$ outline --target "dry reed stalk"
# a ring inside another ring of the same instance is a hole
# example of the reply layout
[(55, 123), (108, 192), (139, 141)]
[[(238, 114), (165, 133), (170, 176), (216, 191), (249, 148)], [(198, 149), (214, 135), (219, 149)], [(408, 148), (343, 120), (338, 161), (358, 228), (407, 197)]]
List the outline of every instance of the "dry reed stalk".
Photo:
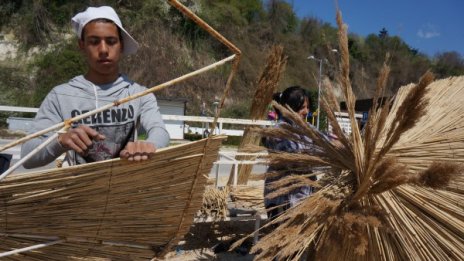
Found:
[(302, 166), (307, 167), (308, 165), (313, 166), (324, 166), (328, 165), (328, 161), (325, 161), (322, 157), (318, 156), (313, 156), (306, 154), (300, 154), (280, 152), (270, 153), (268, 157), (270, 164), (273, 168), (281, 169), (287, 167), (289, 162), (291, 162), (293, 166), (297, 167), (298, 166)]
[[(302, 177), (298, 178), (291, 177), (287, 177), (282, 179), (282, 183), (286, 185), (275, 184), (271, 184), (270, 188), (271, 187), (278, 187), (275, 191), (268, 193), (266, 196), (267, 199), (273, 199), (279, 197), (279, 196), (288, 194), (297, 189), (304, 187), (319, 187), (318, 183)], [(276, 186), (271, 186), (274, 185)]]
[[(464, 260), (464, 176), (462, 167), (464, 163), (464, 108), (461, 101), (464, 96), (464, 77), (454, 77), (433, 82), (431, 74), (426, 72), (418, 84), (400, 88), (391, 107), (388, 101), (381, 106), (375, 105), (370, 114), (363, 141), (355, 125), (351, 138), (334, 145), (329, 141), (321, 138), (294, 115), (284, 108), (278, 108), (299, 127), (283, 129), (275, 132), (262, 131), (275, 137), (287, 138), (297, 135), (312, 139), (321, 150), (307, 151), (309, 156), (294, 155), (294, 159), (288, 158), (288, 173), (297, 172), (300, 164), (309, 159), (319, 163), (324, 162), (333, 170), (325, 172), (323, 179), (318, 181), (321, 188), (298, 205), (288, 210), (267, 225), (279, 225), (276, 229), (264, 237), (252, 248), (257, 260), (298, 260), (306, 250), (310, 258), (321, 260)], [(349, 81), (349, 66), (345, 28), (339, 14), (337, 20), (339, 27), (343, 70), (339, 79), (347, 101), (350, 118), (354, 119), (354, 99)], [(389, 69), (385, 65), (379, 77), (375, 99), (383, 92)], [(282, 158), (276, 157), (278, 165), (282, 163)], [(282, 181), (284, 194), (287, 182)], [(320, 157), (319, 162), (311, 157)], [(334, 109), (328, 108), (331, 115)], [(293, 161), (297, 168), (293, 170)], [(326, 108), (331, 103), (326, 101)], [(341, 160), (342, 155), (348, 156)]]
[[(260, 120), (265, 118), (267, 114), (268, 105), (272, 102), (272, 95), (276, 92), (278, 84), (283, 73), (287, 62), (287, 58), (284, 54), (282, 45), (273, 45), (267, 58), (266, 63), (256, 83), (257, 87), (253, 98), (249, 117), (253, 120)], [(243, 152), (243, 148), (251, 144), (258, 145), (260, 141), (260, 136), (246, 128), (237, 151)], [(237, 183), (242, 185), (246, 184), (251, 173), (253, 165), (240, 165), (238, 171), (238, 176)], [(254, 160), (254, 156), (236, 156), (236, 160)], [(233, 172), (232, 170), (229, 176), (228, 185), (233, 184)]]
[[(372, 157), (374, 153), (380, 133), (383, 129), (385, 120), (385, 118), (388, 114), (389, 107), (389, 103), (383, 103), (385, 105), (382, 108), (379, 103), (380, 96), (383, 98), (390, 70), (389, 66), (387, 64), (389, 58), (389, 54), (386, 54), (386, 60), (381, 69), (377, 83), (376, 90), (374, 96), (372, 100), (373, 107), (369, 111), (370, 116), (366, 124), (364, 136), (364, 146), (366, 157), (368, 159)], [(369, 172), (371, 167), (371, 161), (367, 161), (367, 163), (364, 167), (364, 172)]]
[(363, 155), (363, 147), (361, 146), (362, 142), (361, 135), (357, 123), (355, 116), (355, 97), (351, 87), (351, 84), (349, 76), (350, 65), (349, 61), (348, 38), (347, 29), (347, 25), (343, 24), (341, 11), (337, 11), (336, 21), (338, 26), (339, 48), (341, 60), (341, 69), (339, 79), (340, 85), (342, 88), (345, 98), (351, 126), (352, 134), (351, 132), (352, 146), (352, 150), (355, 161), (354, 161), (356, 169), (354, 173), (357, 177), (359, 182), (362, 169)]
[(322, 104), (322, 110), (326, 111), (327, 113), (327, 118), (329, 123), (332, 127), (332, 131), (335, 136), (337, 136), (339, 141), (344, 147), (349, 148), (352, 146), (351, 142), (345, 134), (340, 125), (335, 114), (336, 110), (332, 110), (325, 97), (322, 101), (321, 106)]
[(340, 112), (340, 109), (339, 102), (335, 94), (335, 88), (332, 83), (327, 79), (326, 78), (323, 82), (324, 86), (324, 92), (322, 97), (326, 104), (328, 108), (333, 108), (333, 111)]

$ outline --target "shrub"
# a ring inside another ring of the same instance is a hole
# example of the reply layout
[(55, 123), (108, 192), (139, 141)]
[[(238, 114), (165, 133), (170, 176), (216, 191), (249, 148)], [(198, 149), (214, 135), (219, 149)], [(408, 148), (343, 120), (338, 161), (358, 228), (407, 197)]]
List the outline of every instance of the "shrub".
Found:
[(85, 60), (76, 47), (76, 42), (70, 43), (69, 42), (58, 46), (52, 51), (38, 57), (32, 65), (36, 70), (37, 68), (35, 92), (33, 97), (32, 106), (39, 106), (45, 97), (53, 87), (68, 81), (72, 78), (85, 72), (86, 66)]

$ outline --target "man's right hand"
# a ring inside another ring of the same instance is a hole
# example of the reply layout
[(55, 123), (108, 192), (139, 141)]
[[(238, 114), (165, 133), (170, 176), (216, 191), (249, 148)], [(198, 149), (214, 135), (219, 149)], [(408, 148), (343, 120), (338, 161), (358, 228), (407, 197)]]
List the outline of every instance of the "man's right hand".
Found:
[(71, 149), (75, 151), (80, 155), (85, 156), (90, 148), (91, 148), (93, 143), (92, 140), (99, 141), (105, 139), (105, 136), (99, 133), (95, 130), (85, 125), (79, 125), (78, 127), (70, 129), (67, 133), (60, 134), (58, 137), (58, 142), (65, 148), (69, 150)]

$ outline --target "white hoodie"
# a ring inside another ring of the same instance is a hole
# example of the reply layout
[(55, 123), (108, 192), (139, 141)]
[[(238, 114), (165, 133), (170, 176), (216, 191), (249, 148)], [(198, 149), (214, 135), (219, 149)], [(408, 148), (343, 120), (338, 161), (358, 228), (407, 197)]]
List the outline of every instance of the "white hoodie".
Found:
[[(149, 94), (142, 97), (109, 109), (75, 123), (73, 127), (82, 124), (89, 126), (106, 136), (106, 140), (95, 142), (86, 157), (82, 157), (73, 151), (68, 152), (72, 164), (80, 164), (114, 158), (118, 157), (120, 152), (129, 141), (133, 141), (136, 122), (139, 122), (148, 135), (147, 141), (153, 143), (156, 148), (166, 147), (169, 142), (169, 136), (161, 117), (155, 96)], [(122, 75), (113, 83), (101, 85), (95, 85), (81, 75), (72, 79), (67, 83), (57, 86), (50, 92), (42, 103), (34, 121), (31, 133), (39, 131), (68, 119), (129, 96), (147, 90), (141, 86)], [(66, 151), (56, 139), (23, 164), (25, 168), (33, 168), (42, 166), (50, 163)], [(21, 157), (25, 156), (52, 134), (47, 134), (24, 143), (21, 150)]]

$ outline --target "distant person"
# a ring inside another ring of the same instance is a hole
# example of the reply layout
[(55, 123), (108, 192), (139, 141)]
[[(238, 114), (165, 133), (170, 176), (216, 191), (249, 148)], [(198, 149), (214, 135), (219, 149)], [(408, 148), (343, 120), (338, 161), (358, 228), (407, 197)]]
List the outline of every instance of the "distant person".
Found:
[[(294, 112), (298, 113), (301, 118), (305, 121), (309, 110), (310, 103), (308, 92), (300, 86), (293, 86), (284, 90), (283, 92), (274, 94), (273, 99), (280, 104), (284, 106), (289, 106)], [(308, 186), (304, 186), (296, 189), (287, 194), (271, 199), (265, 199), (265, 206), (268, 213), (268, 217), (274, 218), (282, 212), (290, 207), (292, 207), (312, 193), (312, 188)], [(274, 138), (264, 138), (264, 145), (269, 149), (270, 153), (275, 152), (281, 152), (298, 153), (313, 148), (297, 142), (286, 139)], [(270, 173), (276, 172), (273, 176), (267, 176), (265, 179), (265, 186), (264, 195), (265, 197), (274, 190), (269, 187), (270, 184), (288, 175), (295, 174), (308, 174), (312, 172), (311, 168), (300, 173), (296, 172), (287, 167), (285, 168), (277, 169), (270, 167), (267, 172)], [(279, 118), (276, 128), (280, 128), (285, 124), (293, 124), (290, 120), (284, 117), (279, 110), (275, 109)], [(312, 143), (309, 139), (308, 143)], [(315, 177), (310, 179), (315, 180)]]
[[(79, 49), (87, 60), (88, 68), (86, 73), (72, 79), (68, 82), (55, 87), (46, 97), (42, 103), (34, 121), (32, 132), (38, 131), (113, 102), (147, 89), (130, 80), (119, 72), (119, 64), (121, 56), (137, 52), (138, 44), (124, 28), (117, 14), (110, 6), (88, 8), (71, 19), (72, 27), (78, 38)], [(34, 168), (48, 164), (67, 151), (67, 159), (70, 164), (81, 164), (120, 157), (129, 160), (138, 161), (147, 159), (159, 148), (167, 146), (169, 142), (169, 135), (162, 120), (155, 96), (150, 94), (102, 112), (74, 123), (74, 125), (68, 132), (59, 134), (58, 138), (45, 147), (24, 163), (24, 168)], [(50, 134), (24, 142), (21, 152), (22, 158), (44, 141)], [(139, 122), (148, 135), (147, 141), (136, 141), (135, 133)]]
[(274, 108), (270, 105), (268, 109), (268, 112), (267, 117), (269, 121), (276, 121), (278, 120), (278, 116), (277, 113)]
[(206, 111), (206, 103), (204, 102), (203, 101), (200, 107), (200, 116), (204, 117), (207, 116)]

